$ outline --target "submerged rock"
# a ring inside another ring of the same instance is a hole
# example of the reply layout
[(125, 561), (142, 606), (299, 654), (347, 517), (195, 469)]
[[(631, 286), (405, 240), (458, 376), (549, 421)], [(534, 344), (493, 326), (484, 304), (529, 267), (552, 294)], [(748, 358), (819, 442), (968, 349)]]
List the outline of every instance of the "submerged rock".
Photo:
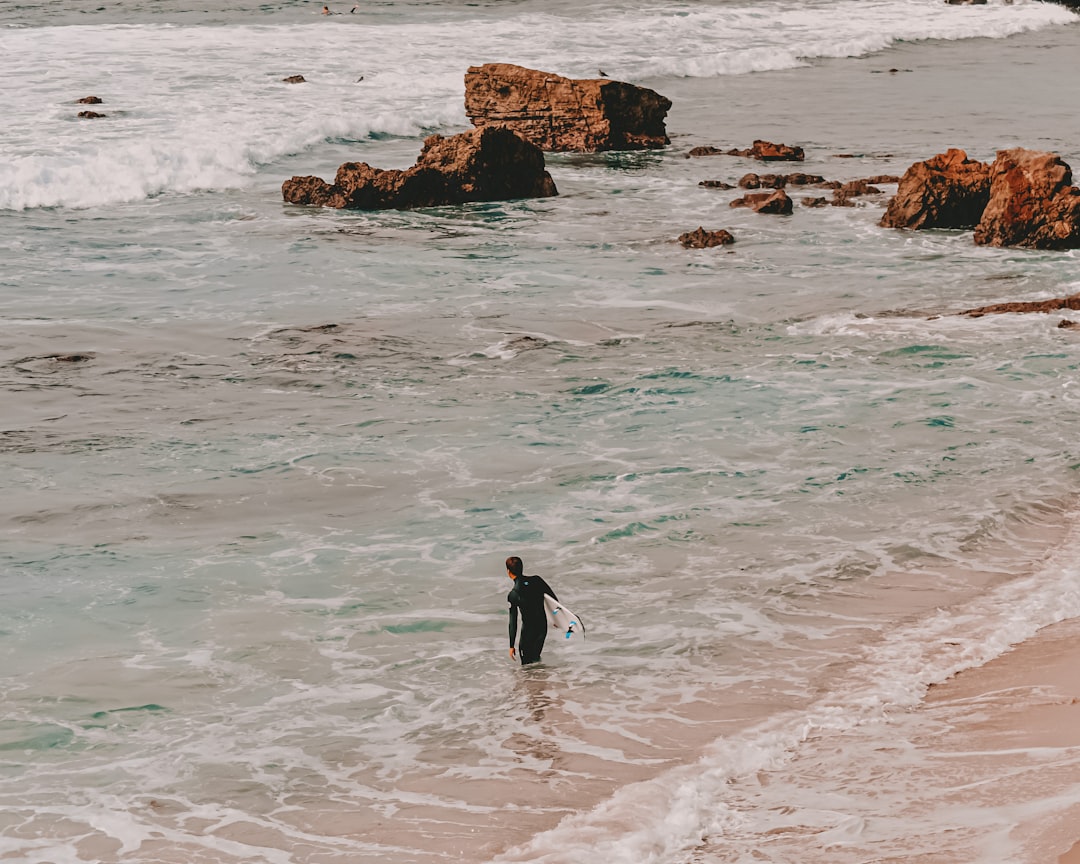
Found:
[(784, 188), (789, 185), (794, 186), (820, 184), (825, 182), (824, 176), (818, 175), (811, 175), (803, 173), (781, 174), (769, 174), (759, 175), (755, 173), (748, 173), (738, 181), (738, 185), (743, 188)]
[(677, 241), (685, 248), (693, 248), (700, 249), (733, 244), (735, 240), (734, 236), (724, 229), (709, 231), (700, 226), (697, 230), (681, 234)]
[(302, 75), (298, 74), (296, 75), (292, 75), (282, 79), (283, 82), (293, 84), (306, 83), (306, 78)]
[(946, 229), (972, 228), (979, 222), (990, 196), (990, 169), (987, 164), (968, 158), (965, 150), (951, 149), (944, 154), (939, 154), (926, 161), (913, 164), (900, 179), (897, 194), (892, 198), (880, 223), (884, 227), (919, 229), (941, 228)]
[(1000, 151), (990, 169), (989, 200), (975, 229), (974, 240), (979, 245), (1028, 247), (1042, 249), (1065, 249), (1080, 248), (1080, 189), (1072, 185), (1071, 167), (1055, 154), (1018, 148)]
[(780, 189), (773, 192), (749, 193), (731, 202), (729, 206), (734, 207), (749, 207), (758, 213), (766, 214), (789, 215), (793, 212), (793, 201), (784, 190)]
[(546, 151), (591, 152), (658, 148), (669, 144), (664, 121), (672, 101), (652, 90), (604, 78), (576, 80), (511, 64), (492, 63), (469, 68), (465, 76), (465, 111), (476, 127), (505, 126)]
[(351, 209), (405, 209), (471, 202), (557, 196), (555, 184), (544, 166), (543, 154), (538, 147), (503, 127), (484, 127), (449, 137), (434, 134), (426, 139), (416, 164), (407, 170), (381, 170), (364, 163), (347, 162), (339, 167), (333, 185), (313, 176), (293, 177), (282, 184), (283, 199), (289, 203)]
[(106, 118), (108, 115), (89, 110), (79, 111), (77, 116), (80, 118), (89, 119)]
[(87, 104), (91, 105), (102, 104), (103, 100), (96, 96), (87, 96), (76, 100), (76, 104)]
[(696, 157), (718, 155), (726, 155), (757, 159), (761, 161), (804, 161), (804, 152), (801, 147), (774, 143), (759, 139), (754, 141), (750, 148), (725, 150), (711, 146), (699, 146), (693, 148), (687, 153), (687, 157)]
[(1046, 313), (1064, 309), (1075, 310), (1080, 310), (1080, 293), (1064, 297), (1041, 301), (1017, 302), (1009, 302), (985, 306), (967, 310), (959, 314), (973, 317), (979, 317), (989, 314), (1022, 313)]

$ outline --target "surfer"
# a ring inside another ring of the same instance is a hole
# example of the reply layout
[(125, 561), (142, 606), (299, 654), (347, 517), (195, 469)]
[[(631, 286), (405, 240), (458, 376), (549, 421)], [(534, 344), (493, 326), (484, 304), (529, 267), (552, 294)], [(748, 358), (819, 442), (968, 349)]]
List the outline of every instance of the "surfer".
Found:
[(522, 665), (539, 662), (547, 631), (547, 618), (543, 599), (546, 594), (557, 600), (555, 593), (541, 576), (523, 576), (523, 562), (518, 556), (511, 556), (506, 559), (507, 576), (515, 583), (507, 597), (509, 605), (509, 654), (512, 660), (516, 657), (515, 643), (518, 629), (518, 616), (520, 612), (522, 627), (518, 649)]

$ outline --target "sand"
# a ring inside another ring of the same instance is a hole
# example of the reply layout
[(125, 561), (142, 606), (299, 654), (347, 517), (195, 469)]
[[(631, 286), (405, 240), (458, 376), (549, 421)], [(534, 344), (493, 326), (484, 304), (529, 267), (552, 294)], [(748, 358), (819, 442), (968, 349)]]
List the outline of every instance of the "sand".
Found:
[(1018, 823), (1010, 835), (1028, 853), (1025, 860), (1080, 864), (1080, 621), (1074, 619), (1042, 629), (1034, 637), (983, 666), (967, 670), (930, 690), (924, 708), (932, 716), (948, 715), (950, 728), (935, 743), (952, 756), (955, 775), (964, 776), (973, 804), (1018, 814)]

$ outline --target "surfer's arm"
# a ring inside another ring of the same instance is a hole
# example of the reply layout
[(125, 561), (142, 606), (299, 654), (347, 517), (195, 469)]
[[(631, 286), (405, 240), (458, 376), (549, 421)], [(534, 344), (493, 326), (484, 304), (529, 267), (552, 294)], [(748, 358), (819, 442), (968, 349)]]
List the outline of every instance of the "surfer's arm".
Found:
[(511, 656), (513, 655), (517, 632), (518, 619), (517, 608), (512, 601), (509, 606), (509, 641)]

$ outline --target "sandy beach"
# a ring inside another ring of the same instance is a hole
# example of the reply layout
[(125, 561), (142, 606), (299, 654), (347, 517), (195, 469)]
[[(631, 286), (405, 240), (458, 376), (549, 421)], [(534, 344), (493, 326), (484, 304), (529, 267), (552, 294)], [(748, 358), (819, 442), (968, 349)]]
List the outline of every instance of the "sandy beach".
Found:
[[(1010, 833), (1021, 849), (1028, 850), (1023, 860), (1070, 863), (1080, 860), (1080, 621), (1073, 619), (1043, 629), (1028, 641), (983, 666), (966, 671), (930, 690), (924, 708), (931, 731), (918, 745), (931, 746), (941, 755), (945, 773), (954, 779), (953, 799), (958, 807), (974, 807), (983, 811), (988, 823), (1018, 820), (1018, 826)], [(1056, 798), (1053, 815), (1027, 820), (1025, 811)], [(1054, 770), (1044, 767), (1053, 755)]]

